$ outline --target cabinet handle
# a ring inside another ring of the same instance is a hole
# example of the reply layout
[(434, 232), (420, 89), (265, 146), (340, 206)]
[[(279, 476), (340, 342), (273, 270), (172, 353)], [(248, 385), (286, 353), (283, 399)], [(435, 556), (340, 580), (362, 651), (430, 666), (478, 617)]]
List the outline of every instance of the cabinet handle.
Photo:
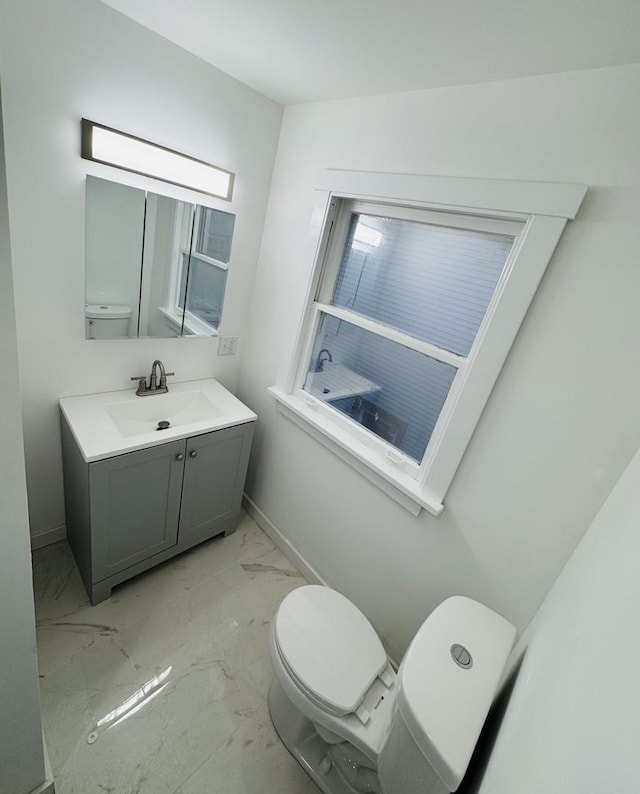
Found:
[(181, 461), (184, 459), (184, 455), (182, 453), (178, 453), (176, 456), (176, 460)]
[(197, 452), (194, 450), (192, 450), (189, 454), (191, 458), (193, 458), (197, 457)]

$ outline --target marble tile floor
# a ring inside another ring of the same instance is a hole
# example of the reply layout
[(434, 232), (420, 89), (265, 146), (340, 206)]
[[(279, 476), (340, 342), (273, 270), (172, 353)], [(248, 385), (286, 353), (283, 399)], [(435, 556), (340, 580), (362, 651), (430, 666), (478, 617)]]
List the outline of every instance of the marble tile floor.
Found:
[(227, 537), (215, 538), (114, 589), (111, 599), (91, 607), (68, 545), (62, 542), (34, 553), (34, 585), (43, 725), (58, 794), (251, 794), (255, 792), (315, 794), (319, 791), (280, 742), (272, 726), (266, 701), (271, 675), (267, 646), (268, 625), (283, 596), (306, 581), (250, 518), (245, 516), (237, 532)]

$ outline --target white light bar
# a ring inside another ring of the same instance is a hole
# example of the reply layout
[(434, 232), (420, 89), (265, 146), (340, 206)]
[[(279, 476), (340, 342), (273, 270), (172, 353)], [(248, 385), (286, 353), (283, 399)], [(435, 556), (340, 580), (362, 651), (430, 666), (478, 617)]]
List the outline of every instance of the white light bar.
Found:
[(82, 118), (82, 137), (81, 154), (83, 158), (161, 180), (166, 182), (230, 201), (232, 196), (234, 177), (232, 173), (207, 163), (166, 148), (87, 120)]

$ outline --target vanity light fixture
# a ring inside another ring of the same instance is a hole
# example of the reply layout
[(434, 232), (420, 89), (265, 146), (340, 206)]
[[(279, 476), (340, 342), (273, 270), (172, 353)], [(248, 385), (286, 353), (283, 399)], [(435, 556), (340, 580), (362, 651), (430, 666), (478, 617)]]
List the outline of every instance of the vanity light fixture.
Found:
[(82, 158), (94, 161), (153, 178), (230, 201), (232, 196), (234, 174), (218, 167), (167, 148), (82, 118), (81, 151)]

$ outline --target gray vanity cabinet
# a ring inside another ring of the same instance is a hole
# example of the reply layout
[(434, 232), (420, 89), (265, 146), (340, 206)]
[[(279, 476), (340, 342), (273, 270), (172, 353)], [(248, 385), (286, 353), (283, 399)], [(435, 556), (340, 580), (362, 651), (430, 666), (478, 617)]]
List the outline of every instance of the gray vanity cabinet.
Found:
[(237, 515), (240, 509), (247, 463), (239, 472), (238, 464), (243, 460), (243, 448), (246, 443), (246, 425), (232, 428), (187, 439), (184, 476), (182, 488), (182, 506), (179, 523), (179, 534), (181, 541), (191, 546), (212, 536), (217, 526)]
[(114, 586), (217, 534), (234, 532), (240, 519), (241, 501), (255, 423), (250, 422), (89, 463), (85, 462), (67, 422), (62, 416), (62, 430), (67, 536), (91, 601), (94, 605), (109, 597)]
[(184, 466), (184, 439), (107, 459), (89, 465), (89, 483), (91, 506), (92, 577), (94, 581), (100, 581), (127, 568), (175, 546), (177, 542)]

